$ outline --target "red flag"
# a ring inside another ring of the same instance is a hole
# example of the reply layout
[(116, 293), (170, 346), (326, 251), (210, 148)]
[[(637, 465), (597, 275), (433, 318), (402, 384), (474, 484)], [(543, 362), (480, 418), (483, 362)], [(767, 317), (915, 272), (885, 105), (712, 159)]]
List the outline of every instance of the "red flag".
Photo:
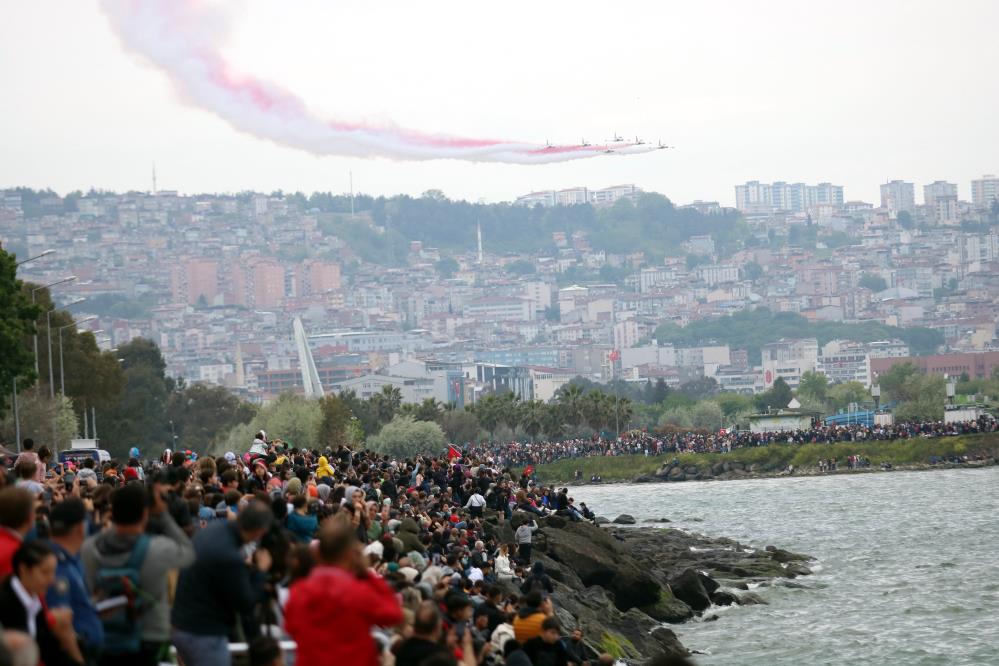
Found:
[(449, 445), (447, 454), (449, 461), (453, 460), (453, 459), (462, 457), (462, 452), (452, 445)]
[(533, 475), (534, 471), (534, 467), (533, 465), (529, 465), (524, 469), (524, 474), (525, 476), (529, 476)]

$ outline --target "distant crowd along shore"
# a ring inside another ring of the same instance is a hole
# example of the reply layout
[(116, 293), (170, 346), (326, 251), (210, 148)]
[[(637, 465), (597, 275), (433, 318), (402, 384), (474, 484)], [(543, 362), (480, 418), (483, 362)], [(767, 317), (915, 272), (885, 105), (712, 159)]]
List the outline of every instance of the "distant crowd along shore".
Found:
[(618, 438), (581, 438), (558, 441), (526, 442), (513, 441), (496, 444), (479, 444), (466, 447), (467, 452), (478, 457), (491, 459), (505, 466), (539, 465), (574, 458), (628, 455), (653, 456), (686, 453), (726, 453), (738, 449), (779, 443), (798, 444), (904, 440), (999, 432), (999, 422), (988, 416), (975, 420), (953, 423), (932, 422), (869, 426), (860, 424), (829, 426), (817, 426), (809, 429), (779, 432), (752, 433), (743, 431), (652, 433), (637, 431), (624, 433)]

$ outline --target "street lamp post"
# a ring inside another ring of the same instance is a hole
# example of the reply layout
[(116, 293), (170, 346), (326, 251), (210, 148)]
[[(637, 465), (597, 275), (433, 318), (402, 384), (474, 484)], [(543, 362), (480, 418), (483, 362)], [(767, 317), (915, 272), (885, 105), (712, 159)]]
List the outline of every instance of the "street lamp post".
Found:
[[(55, 396), (54, 385), (52, 350), (51, 329), (51, 315), (55, 310), (48, 310), (46, 318), (47, 330), (49, 378), (50, 390), (50, 398), (54, 399)], [(65, 310), (84, 301), (84, 298), (77, 298), (64, 306)], [(61, 328), (60, 333), (61, 336)]]
[(54, 253), (56, 251), (53, 249), (47, 249), (39, 254), (17, 262), (16, 265), (17, 267), (35, 260), (49, 255)]
[[(32, 304), (36, 304), (36, 293), (40, 290), (50, 288), (57, 285), (76, 280), (78, 276), (68, 276), (68, 277), (55, 281), (51, 283), (34, 288), (31, 292)], [(38, 340), (37, 329), (33, 337), (33, 345), (35, 360), (35, 367), (36, 379), (39, 373), (38, 354)]]
[[(18, 451), (20, 452), (21, 443), (19, 413), (17, 401), (17, 395), (18, 391), (17, 384), (17, 377), (15, 376), (12, 381), (12, 406), (14, 414), (16, 436)], [(39, 254), (20, 261), (16, 262), (15, 269), (20, 266), (54, 253), (54, 249), (47, 249)], [(34, 337), (35, 372), (37, 377), (38, 372), (37, 347), (37, 332)], [(32, 303), (35, 304), (35, 289), (32, 292)]]

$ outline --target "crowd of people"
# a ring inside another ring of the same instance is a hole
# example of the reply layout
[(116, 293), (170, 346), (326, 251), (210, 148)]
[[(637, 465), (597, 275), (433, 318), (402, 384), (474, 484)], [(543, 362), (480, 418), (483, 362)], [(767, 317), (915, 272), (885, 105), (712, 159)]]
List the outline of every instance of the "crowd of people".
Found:
[(807, 429), (777, 432), (758, 432), (721, 430), (717, 432), (678, 430), (671, 432), (651, 433), (643, 431), (627, 432), (616, 438), (577, 438), (558, 441), (520, 442), (515, 441), (496, 444), (480, 444), (470, 448), (475, 454), (503, 465), (517, 466), (545, 464), (568, 458), (627, 455), (641, 455), (650, 456), (685, 453), (724, 453), (740, 448), (764, 446), (777, 443), (800, 444), (860, 441), (879, 441), (950, 436), (999, 431), (999, 422), (989, 417), (982, 417), (976, 420), (953, 423), (931, 422), (882, 425), (851, 424), (847, 425), (823, 425), (818, 423)]
[(338, 445), (321, 451), (296, 449), (260, 432), (247, 453), (228, 452), (218, 458), (168, 450), (150, 462), (133, 449), (125, 462), (57, 464), (29, 439), (7, 475), (0, 477), (0, 598), (0, 664), (88, 665), (100, 664), (216, 666), (234, 663), (234, 645), (246, 645), (248, 663), (256, 665), (389, 664), (413, 666), (492, 664), (524, 665), (612, 664), (612, 656), (588, 650), (579, 627), (563, 626), (554, 615), (552, 580), (531, 552), (541, 517), (556, 513), (571, 521), (595, 518), (589, 508), (570, 497), (567, 489), (538, 485), (528, 471), (497, 465), (467, 453), (399, 460)]
[(234, 644), (253, 666), (368, 664), (415, 666), (494, 664), (525, 666), (614, 663), (610, 655), (593, 652), (578, 627), (561, 625), (554, 612), (552, 580), (531, 555), (540, 517), (555, 514), (574, 521), (595, 519), (593, 512), (562, 488), (536, 483), (533, 466), (567, 457), (719, 451), (778, 442), (799, 443), (905, 439), (997, 431), (996, 421), (985, 418), (967, 423), (825, 426), (785, 433), (629, 433), (619, 438), (451, 447), (445, 455), (397, 459), (340, 445), (318, 450), (299, 449), (258, 432), (247, 453), (228, 452), (218, 458), (168, 449), (151, 461), (133, 447), (126, 461), (54, 463), (51, 451), (27, 438), (0, 483), (0, 665), (149, 665), (178, 662), (190, 666), (219, 666), (233, 664)]

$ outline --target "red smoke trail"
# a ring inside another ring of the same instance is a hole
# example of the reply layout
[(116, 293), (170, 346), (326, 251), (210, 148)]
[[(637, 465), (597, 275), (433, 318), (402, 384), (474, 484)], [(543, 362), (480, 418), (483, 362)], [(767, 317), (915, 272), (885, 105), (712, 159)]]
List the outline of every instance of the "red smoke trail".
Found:
[(339, 155), (407, 160), (456, 159), (481, 162), (532, 163), (558, 162), (601, 155), (610, 151), (621, 154), (644, 152), (655, 148), (634, 144), (541, 146), (537, 144), (433, 134), (387, 125), (356, 123), (318, 118), (310, 112), (302, 99), (274, 83), (235, 71), (218, 50), (230, 26), (228, 17), (216, 7), (194, 0), (101, 0), (112, 26), (126, 47), (166, 73), (183, 99), (220, 117), (236, 129), (285, 146), (301, 149), (317, 155)]

